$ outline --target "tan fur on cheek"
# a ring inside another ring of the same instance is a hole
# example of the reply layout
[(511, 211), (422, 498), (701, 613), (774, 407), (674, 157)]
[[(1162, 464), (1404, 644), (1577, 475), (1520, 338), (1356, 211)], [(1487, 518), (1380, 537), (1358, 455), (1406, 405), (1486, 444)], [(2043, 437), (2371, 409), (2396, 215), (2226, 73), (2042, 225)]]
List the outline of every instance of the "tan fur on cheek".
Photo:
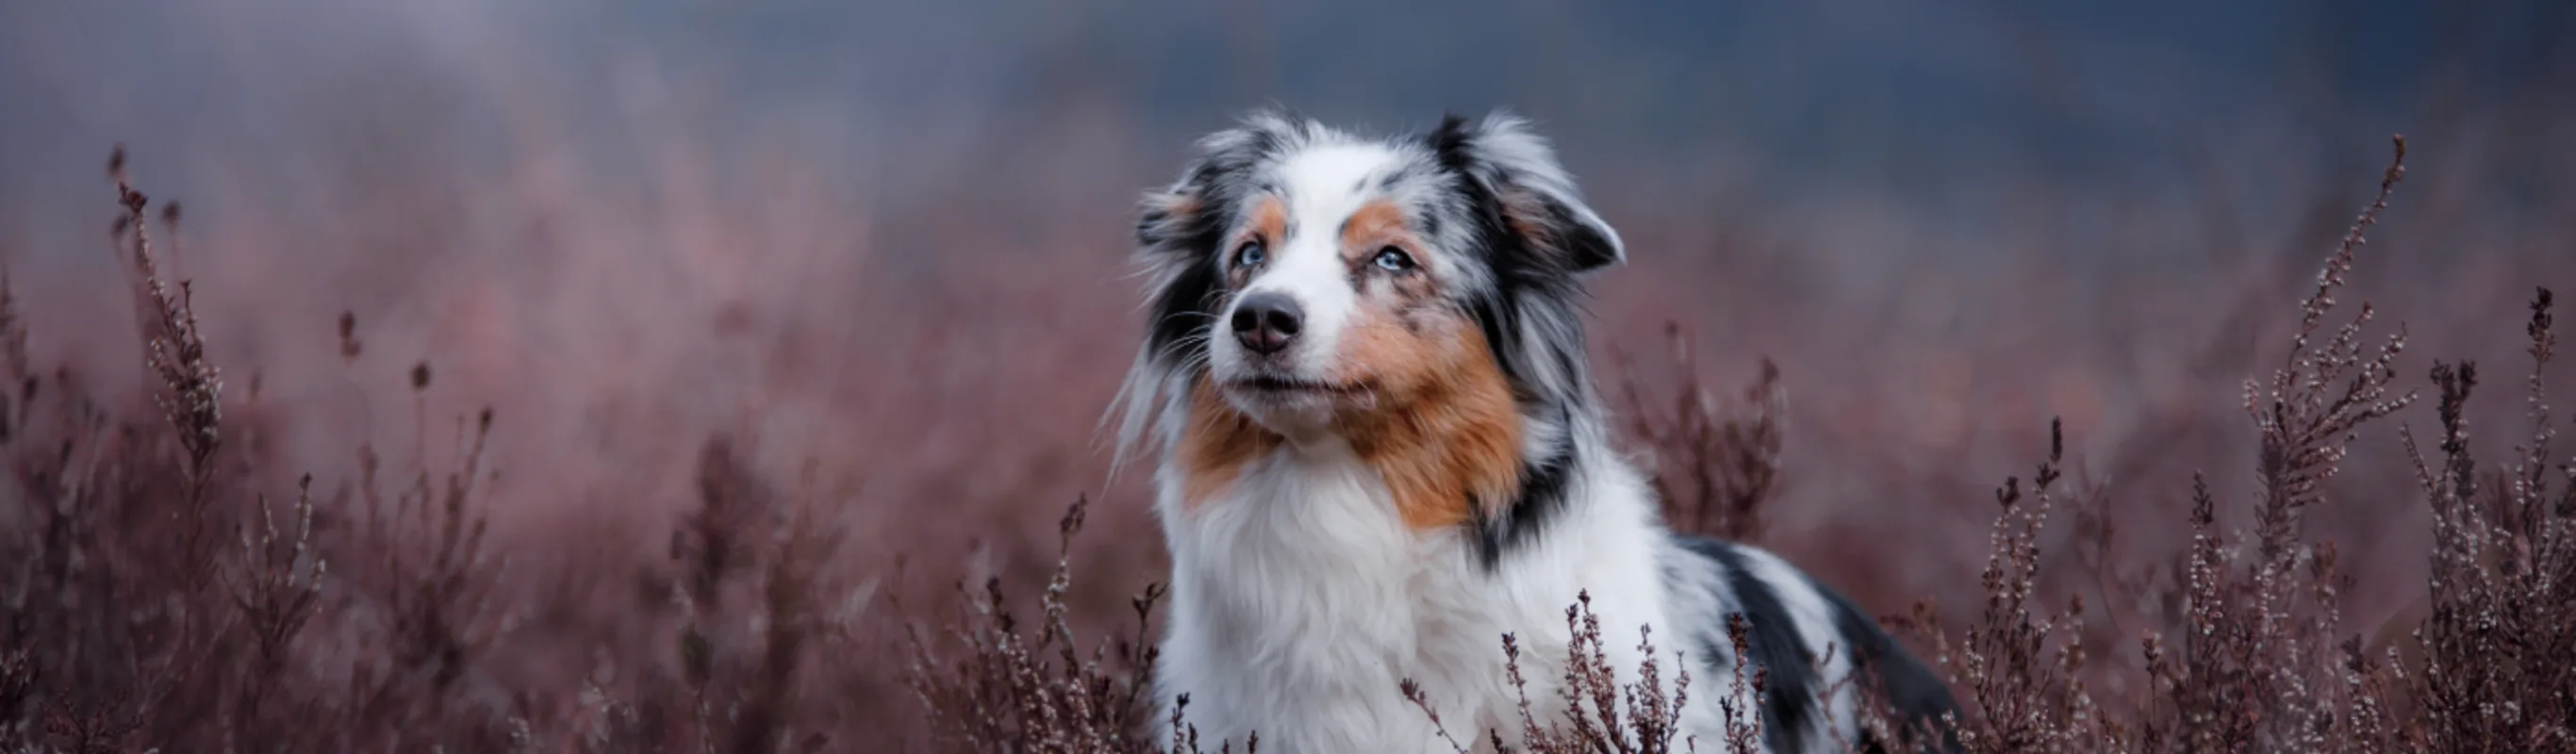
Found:
[(1176, 460), (1183, 474), (1183, 508), (1190, 509), (1227, 492), (1250, 463), (1275, 449), (1281, 440), (1234, 409), (1220, 394), (1212, 382), (1202, 376), (1193, 387), (1184, 434), (1175, 449)]
[(1380, 248), (1393, 246), (1411, 251), (1420, 248), (1398, 204), (1380, 199), (1361, 208), (1343, 225), (1343, 254), (1363, 286), (1359, 310), (1346, 328), (1335, 362), (1337, 383), (1366, 385), (1371, 402), (1341, 419), (1343, 434), (1388, 487), (1403, 521), (1416, 532), (1451, 527), (1471, 521), (1479, 505), (1499, 508), (1519, 492), (1521, 423), (1508, 383), (1479, 330), (1460, 313), (1442, 304), (1428, 270), (1388, 276), (1369, 267)]
[(1517, 494), (1519, 488), (1521, 424), (1509, 385), (1478, 330), (1454, 317), (1418, 337), (1387, 313), (1374, 313), (1370, 321), (1354, 323), (1354, 349), (1344, 351), (1344, 359), (1364, 364), (1379, 378), (1378, 407), (1343, 419), (1343, 430), (1361, 459), (1380, 474), (1406, 524), (1417, 531), (1457, 526), (1471, 520), (1478, 505), (1499, 508)]

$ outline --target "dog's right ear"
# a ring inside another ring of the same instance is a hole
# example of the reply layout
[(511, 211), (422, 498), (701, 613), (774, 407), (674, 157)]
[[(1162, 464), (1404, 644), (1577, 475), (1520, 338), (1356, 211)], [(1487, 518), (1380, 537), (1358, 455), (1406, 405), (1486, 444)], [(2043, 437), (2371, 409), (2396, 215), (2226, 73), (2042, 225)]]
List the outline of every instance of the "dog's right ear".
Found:
[(1249, 113), (1238, 126), (1210, 134), (1198, 142), (1200, 155), (1186, 168), (1181, 178), (1167, 189), (1151, 192), (1144, 199), (1135, 233), (1140, 255), (1158, 267), (1204, 256), (1212, 263), (1217, 242), (1230, 223), (1227, 213), (1254, 189), (1254, 174), (1261, 163), (1316, 133), (1314, 122), (1283, 108), (1270, 108)]

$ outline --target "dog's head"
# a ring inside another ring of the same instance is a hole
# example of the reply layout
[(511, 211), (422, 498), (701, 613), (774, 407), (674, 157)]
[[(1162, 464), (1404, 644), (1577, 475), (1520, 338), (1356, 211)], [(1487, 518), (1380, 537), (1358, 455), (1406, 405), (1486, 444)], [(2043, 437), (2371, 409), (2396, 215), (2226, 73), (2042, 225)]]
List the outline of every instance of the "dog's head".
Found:
[[(1149, 194), (1136, 232), (1142, 260), (1152, 275), (1151, 327), (1129, 387), (1131, 400), (1208, 391), (1259, 426), (1290, 440), (1336, 434), (1428, 401), (1498, 397), (1525, 415), (1583, 400), (1582, 337), (1575, 309), (1579, 273), (1619, 262), (1625, 254), (1617, 234), (1584, 203), (1545, 142), (1516, 117), (1496, 115), (1473, 121), (1451, 116), (1429, 134), (1368, 140), (1290, 114), (1267, 110), (1201, 141), (1202, 154), (1169, 189)], [(1128, 441), (1136, 438), (1147, 407), (1131, 406)]]

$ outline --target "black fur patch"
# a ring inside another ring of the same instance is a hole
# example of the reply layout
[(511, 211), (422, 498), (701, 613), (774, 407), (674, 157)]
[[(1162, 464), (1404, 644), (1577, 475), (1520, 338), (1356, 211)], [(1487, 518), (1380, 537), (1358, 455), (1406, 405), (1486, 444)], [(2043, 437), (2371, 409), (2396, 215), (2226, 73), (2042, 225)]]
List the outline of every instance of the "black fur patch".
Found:
[(1610, 241), (1576, 219), (1572, 209), (1553, 201), (1547, 201), (1544, 206), (1550, 220), (1546, 225), (1559, 235), (1557, 242), (1567, 256), (1570, 269), (1578, 271), (1589, 270), (1609, 265), (1618, 259), (1619, 253)]
[[(1752, 573), (1742, 552), (1733, 544), (1701, 537), (1677, 535), (1678, 542), (1691, 551), (1711, 560), (1732, 593), (1733, 601), (1725, 610), (1742, 613), (1748, 626), (1749, 658), (1755, 667), (1765, 672), (1762, 713), (1766, 741), (1774, 752), (1799, 752), (1817, 706), (1816, 696), (1821, 686), (1813, 664), (1815, 659), (1804, 647), (1798, 629), (1771, 585)], [(1700, 627), (1702, 641), (1713, 662), (1707, 668), (1713, 674), (1724, 675), (1724, 664), (1713, 661), (1728, 654), (1715, 648), (1732, 646), (1722, 621), (1716, 625)]]
[(1504, 552), (1523, 544), (1540, 530), (1538, 525), (1565, 507), (1573, 462), (1571, 442), (1569, 438), (1562, 441), (1538, 462), (1526, 464), (1521, 469), (1519, 495), (1498, 515), (1487, 512), (1492, 509), (1485, 505), (1471, 505), (1474, 552), (1480, 565), (1489, 573), (1498, 567)]
[(1200, 342), (1183, 349), (1182, 344), (1192, 342), (1214, 319), (1225, 288), (1223, 276), (1217, 265), (1211, 262), (1191, 264), (1183, 268), (1178, 277), (1156, 295), (1152, 305), (1152, 324), (1148, 344), (1157, 361), (1168, 364), (1189, 363), (1196, 361), (1185, 354), (1206, 346)]
[(1466, 119), (1451, 113), (1424, 141), (1465, 201), (1475, 250), (1493, 275), (1495, 288), (1466, 302), (1466, 309), (1479, 327), (1525, 414), (1558, 414), (1569, 431), (1557, 448), (1523, 469), (1521, 493), (1500, 515), (1489, 515), (1478, 505), (1477, 550), (1481, 562), (1489, 569), (1498, 564), (1502, 552), (1527, 542), (1564, 507), (1573, 459), (1571, 418), (1586, 396), (1578, 381), (1559, 391), (1545, 390), (1534, 377), (1533, 359), (1550, 359), (1559, 374), (1575, 381), (1582, 373), (1583, 333), (1579, 326), (1570, 326), (1543, 342), (1524, 342), (1523, 312), (1555, 306), (1568, 323), (1580, 322), (1574, 309), (1580, 293), (1569, 271), (1533, 249), (1529, 240), (1511, 230), (1502, 203), (1479, 175), (1491, 167), (1478, 164)]
[[(1924, 750), (1956, 753), (1962, 748), (1955, 734), (1939, 721), (1944, 714), (1956, 712), (1955, 702), (1944, 682), (1928, 667), (1901, 647), (1872, 620), (1861, 613), (1848, 599), (1809, 576), (1810, 586), (1829, 600), (1841, 642), (1850, 649), (1860, 681), (1877, 684), (1894, 712), (1910, 729), (1928, 725), (1939, 728), (1942, 740)], [(1864, 740), (1863, 751), (1887, 751), (1884, 741)]]

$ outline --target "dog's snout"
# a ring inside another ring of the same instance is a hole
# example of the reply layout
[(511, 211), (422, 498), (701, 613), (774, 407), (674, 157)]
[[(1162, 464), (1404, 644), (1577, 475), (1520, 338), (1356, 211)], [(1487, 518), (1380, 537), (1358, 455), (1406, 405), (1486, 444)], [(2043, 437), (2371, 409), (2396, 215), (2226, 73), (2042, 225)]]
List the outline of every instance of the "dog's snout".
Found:
[(1236, 338), (1247, 350), (1264, 355), (1279, 352), (1292, 343), (1302, 328), (1302, 309), (1291, 296), (1274, 290), (1250, 294), (1236, 304), (1230, 321)]

